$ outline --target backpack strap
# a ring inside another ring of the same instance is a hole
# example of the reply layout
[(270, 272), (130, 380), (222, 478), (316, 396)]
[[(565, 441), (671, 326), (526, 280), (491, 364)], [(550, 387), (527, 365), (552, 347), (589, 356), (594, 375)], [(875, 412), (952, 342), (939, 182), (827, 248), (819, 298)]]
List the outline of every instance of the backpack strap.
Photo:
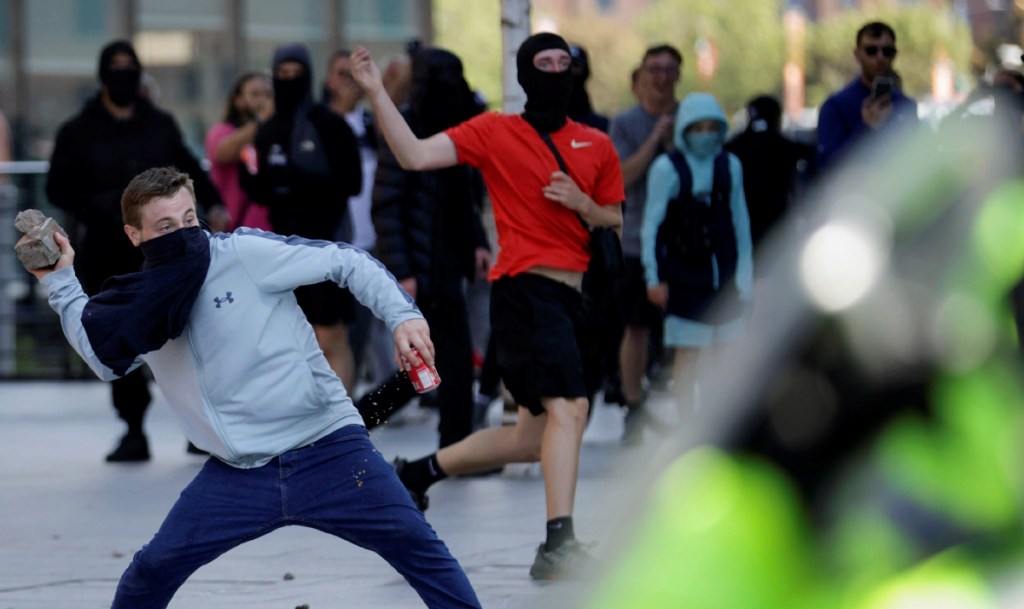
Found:
[(669, 159), (672, 163), (676, 171), (680, 181), (679, 196), (688, 196), (691, 194), (693, 185), (692, 180), (692, 174), (681, 151), (674, 149), (667, 153)]
[(732, 185), (729, 154), (724, 148), (716, 158), (714, 164), (712, 193), (716, 203), (725, 203), (727, 206), (731, 197), (731, 191)]

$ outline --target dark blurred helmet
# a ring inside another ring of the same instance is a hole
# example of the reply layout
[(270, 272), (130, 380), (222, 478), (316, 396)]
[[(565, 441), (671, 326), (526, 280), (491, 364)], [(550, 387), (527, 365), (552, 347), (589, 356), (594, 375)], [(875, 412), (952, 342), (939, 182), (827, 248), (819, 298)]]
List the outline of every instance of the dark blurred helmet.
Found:
[(585, 81), (590, 77), (589, 56), (584, 48), (574, 44), (570, 44), (569, 50), (572, 61), (572, 70), (574, 75), (581, 81)]

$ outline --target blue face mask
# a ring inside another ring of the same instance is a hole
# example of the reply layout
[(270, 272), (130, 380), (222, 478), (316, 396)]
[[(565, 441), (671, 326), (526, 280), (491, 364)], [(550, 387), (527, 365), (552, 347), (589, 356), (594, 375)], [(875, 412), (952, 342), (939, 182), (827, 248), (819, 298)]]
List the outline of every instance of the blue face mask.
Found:
[(688, 152), (697, 159), (705, 159), (711, 157), (719, 149), (721, 142), (721, 134), (713, 132), (701, 132), (699, 133), (688, 134), (684, 136)]

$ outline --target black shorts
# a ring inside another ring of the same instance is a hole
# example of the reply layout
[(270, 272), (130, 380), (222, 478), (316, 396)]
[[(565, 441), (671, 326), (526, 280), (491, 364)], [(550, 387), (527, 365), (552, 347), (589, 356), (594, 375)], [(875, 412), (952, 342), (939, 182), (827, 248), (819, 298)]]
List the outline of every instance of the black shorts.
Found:
[(638, 326), (648, 328), (656, 327), (662, 323), (663, 317), (661, 310), (648, 300), (646, 279), (641, 259), (634, 257), (625, 257), (625, 275), (621, 294), (623, 319), (624, 324), (628, 326)]
[(294, 291), (299, 305), (310, 323), (314, 325), (332, 326), (341, 323), (349, 325), (354, 321), (355, 311), (355, 298), (347, 289), (341, 288), (336, 284), (331, 282), (323, 282), (316, 284), (298, 287)]
[(587, 396), (581, 354), (587, 343), (581, 294), (569, 286), (538, 275), (524, 273), (513, 277), (503, 277), (492, 284), (490, 306), (491, 331), (496, 345), (497, 362), (502, 379), (517, 403), (536, 415), (544, 414), (541, 398), (578, 398)]

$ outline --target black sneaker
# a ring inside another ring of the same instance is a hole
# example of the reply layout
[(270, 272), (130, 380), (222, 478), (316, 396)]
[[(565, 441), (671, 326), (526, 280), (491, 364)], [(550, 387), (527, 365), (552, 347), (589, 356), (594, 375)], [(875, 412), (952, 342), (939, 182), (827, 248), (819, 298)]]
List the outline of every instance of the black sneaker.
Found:
[(605, 404), (614, 404), (625, 405), (627, 401), (623, 392), (619, 381), (617, 378), (613, 379), (608, 378), (605, 382), (603, 389), (603, 400)]
[(551, 551), (545, 550), (545, 543), (540, 544), (533, 564), (530, 570), (530, 577), (535, 580), (554, 580), (575, 579), (588, 574), (592, 569), (593, 557), (588, 553), (589, 545), (585, 546), (576, 540), (571, 540)]
[(148, 442), (144, 434), (136, 434), (128, 433), (123, 436), (115, 450), (106, 456), (106, 462), (139, 462), (148, 461), (150, 457), (148, 446)]
[(397, 457), (393, 460), (392, 464), (399, 479), (406, 488), (414, 504), (420, 511), (425, 512), (429, 506), (429, 498), (425, 491), (417, 491), (408, 487), (402, 479), (402, 471), (409, 462), (401, 457)]

